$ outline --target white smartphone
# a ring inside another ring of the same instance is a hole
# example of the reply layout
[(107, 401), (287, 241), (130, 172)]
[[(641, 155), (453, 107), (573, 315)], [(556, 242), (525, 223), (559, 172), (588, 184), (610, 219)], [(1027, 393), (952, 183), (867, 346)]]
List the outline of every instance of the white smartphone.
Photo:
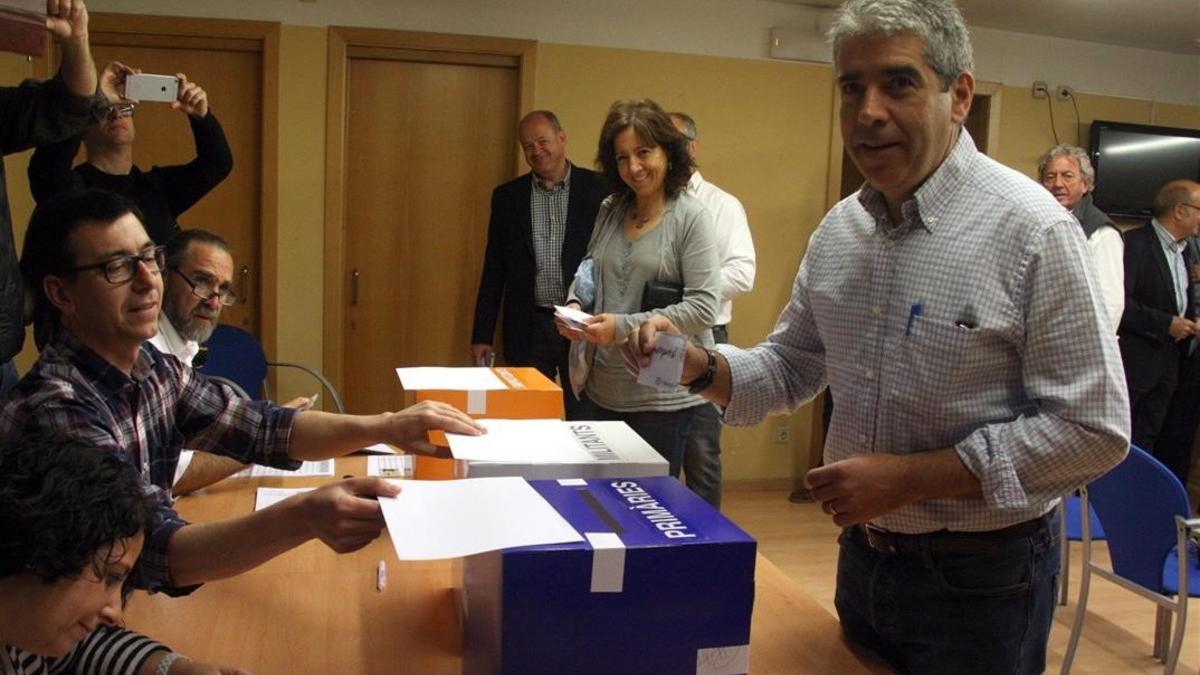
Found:
[(126, 98), (141, 102), (148, 101), (173, 102), (178, 98), (179, 80), (174, 76), (139, 73), (126, 76), (124, 92)]

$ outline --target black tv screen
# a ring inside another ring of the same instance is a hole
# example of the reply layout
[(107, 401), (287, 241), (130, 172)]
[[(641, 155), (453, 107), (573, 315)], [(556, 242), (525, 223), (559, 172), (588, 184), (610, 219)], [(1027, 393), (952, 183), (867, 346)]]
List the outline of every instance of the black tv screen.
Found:
[(1091, 126), (1091, 158), (1097, 175), (1093, 195), (1095, 206), (1112, 216), (1146, 219), (1150, 218), (1153, 198), (1160, 188), (1168, 182), (1177, 179), (1200, 181), (1200, 129), (1175, 128), (1102, 121), (1094, 121)]

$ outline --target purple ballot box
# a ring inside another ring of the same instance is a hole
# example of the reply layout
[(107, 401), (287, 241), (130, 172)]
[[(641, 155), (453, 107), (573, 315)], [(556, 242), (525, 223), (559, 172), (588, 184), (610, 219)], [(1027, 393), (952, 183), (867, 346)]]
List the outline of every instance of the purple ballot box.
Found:
[(468, 557), (462, 563), (464, 599), (463, 673), (633, 673), (731, 675), (747, 672), (757, 542), (672, 477), (540, 480), (529, 483), (587, 539), (582, 543), (521, 547)]

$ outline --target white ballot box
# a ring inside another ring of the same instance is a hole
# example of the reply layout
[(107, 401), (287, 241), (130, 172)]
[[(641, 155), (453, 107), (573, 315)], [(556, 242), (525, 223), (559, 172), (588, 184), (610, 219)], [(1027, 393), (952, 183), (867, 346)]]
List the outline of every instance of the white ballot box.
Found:
[(670, 465), (657, 451), (622, 421), (501, 420), (486, 419), (479, 422), (488, 428), (488, 433), (478, 436), (446, 434), (455, 462), (455, 478), (518, 476), (530, 479), (666, 476)]

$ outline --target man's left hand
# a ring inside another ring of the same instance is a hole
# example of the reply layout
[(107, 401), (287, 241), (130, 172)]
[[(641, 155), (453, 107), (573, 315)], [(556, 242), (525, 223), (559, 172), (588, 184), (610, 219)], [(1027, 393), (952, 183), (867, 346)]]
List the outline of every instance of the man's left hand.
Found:
[(424, 401), (398, 412), (391, 413), (388, 422), (388, 437), (382, 440), (397, 446), (407, 451), (419, 454), (443, 456), (448, 455), (448, 448), (436, 446), (428, 441), (427, 432), (431, 430), (442, 430), (447, 432), (471, 435), (479, 435), (486, 433), (486, 429), (470, 417), (451, 405), (435, 401)]
[(919, 498), (912, 490), (913, 482), (911, 477), (912, 455), (874, 454), (859, 454), (809, 471), (805, 478), (805, 484), (815, 501), (820, 502), (824, 512), (833, 516), (834, 523), (843, 527), (863, 523), (886, 514)]
[(81, 0), (47, 0), (47, 15), (45, 21), (46, 28), (50, 31), (55, 41), (62, 43), (73, 41), (85, 40), (88, 35), (88, 16), (86, 7)]
[(206, 92), (194, 82), (189, 82), (184, 73), (176, 73), (179, 83), (179, 92), (176, 100), (171, 104), (173, 109), (177, 109), (193, 117), (202, 118), (208, 114), (208, 105)]

